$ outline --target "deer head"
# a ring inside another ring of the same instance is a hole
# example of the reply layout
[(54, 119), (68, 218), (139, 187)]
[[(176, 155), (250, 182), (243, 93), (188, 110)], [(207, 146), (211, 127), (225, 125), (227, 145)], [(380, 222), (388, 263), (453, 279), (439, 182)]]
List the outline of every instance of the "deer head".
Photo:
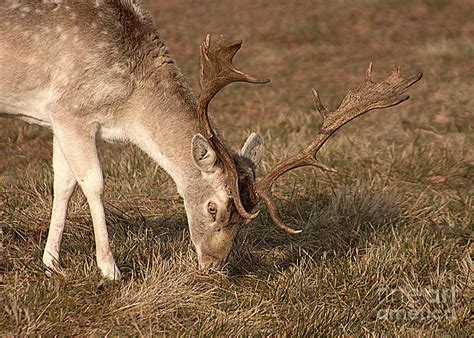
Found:
[[(199, 101), (198, 116), (201, 133), (195, 136), (192, 143), (193, 159), (203, 175), (214, 181), (213, 192), (205, 192), (203, 186), (196, 189), (203, 189), (202, 200), (192, 202), (192, 206), (185, 203), (189, 219), (197, 219), (197, 225), (190, 222), (191, 236), (198, 253), (198, 258), (201, 269), (213, 266), (219, 268), (224, 264), (240, 229), (258, 216), (259, 212), (255, 210), (260, 200), (264, 202), (275, 225), (290, 234), (297, 234), (302, 230), (295, 230), (285, 224), (278, 212), (271, 190), (273, 183), (284, 173), (302, 166), (310, 166), (336, 173), (336, 170), (318, 161), (316, 157), (319, 150), (334, 132), (345, 124), (371, 110), (394, 106), (408, 99), (408, 95), (404, 94), (408, 88), (421, 79), (422, 73), (402, 78), (399, 67), (376, 83), (371, 80), (372, 63), (368, 68), (364, 79), (355, 90), (350, 90), (338, 108), (331, 112), (324, 107), (317, 92), (313, 90), (316, 107), (323, 119), (322, 126), (312, 142), (298, 154), (281, 162), (272, 169), (260, 180), (256, 179), (255, 170), (262, 156), (262, 141), (260, 135), (252, 133), (239, 154), (232, 153), (209, 122), (208, 108), (210, 102), (220, 89), (233, 82), (247, 82), (257, 84), (266, 84), (269, 80), (256, 78), (239, 71), (232, 63), (233, 57), (240, 48), (242, 41), (229, 42), (222, 36), (212, 44), (209, 34), (200, 47), (201, 65), (200, 77), (201, 91)], [(214, 196), (214, 200), (210, 200), (204, 196)]]
[[(235, 202), (227, 180), (228, 176), (222, 160), (218, 156), (211, 143), (201, 134), (193, 136), (192, 145), (192, 154), (195, 165), (201, 172), (202, 177), (189, 185), (183, 197), (187, 214), (192, 241), (198, 254), (198, 260), (200, 268), (214, 268), (219, 269), (223, 266), (232, 247), (235, 238), (240, 229), (249, 221), (236, 210)], [(241, 181), (247, 177), (250, 183), (254, 180), (256, 167), (260, 161), (261, 155), (261, 139), (259, 135), (252, 133), (243, 147), (240, 153), (231, 155), (239, 166), (238, 176)], [(242, 207), (244, 211), (254, 205), (247, 201)], [(240, 190), (243, 196), (249, 190)], [(246, 201), (244, 197), (240, 199)]]
[(242, 41), (228, 42), (222, 36), (211, 46), (210, 35), (200, 46), (201, 62), (200, 82), (201, 90), (197, 114), (200, 132), (193, 137), (191, 149), (194, 162), (201, 173), (201, 178), (188, 186), (184, 198), (192, 241), (198, 254), (199, 267), (204, 268), (221, 268), (225, 262), (238, 232), (254, 215), (246, 212), (253, 207), (256, 201), (254, 196), (245, 194), (253, 190), (241, 188), (242, 184), (247, 184), (253, 182), (255, 178), (255, 170), (260, 161), (262, 154), (262, 142), (259, 134), (252, 133), (246, 141), (239, 154), (232, 152), (224, 143), (222, 139), (212, 127), (209, 120), (208, 111), (209, 103), (219, 90), (228, 84), (239, 81), (253, 83), (265, 83), (269, 81), (255, 78), (245, 74), (236, 69), (232, 63), (233, 56), (240, 48)]

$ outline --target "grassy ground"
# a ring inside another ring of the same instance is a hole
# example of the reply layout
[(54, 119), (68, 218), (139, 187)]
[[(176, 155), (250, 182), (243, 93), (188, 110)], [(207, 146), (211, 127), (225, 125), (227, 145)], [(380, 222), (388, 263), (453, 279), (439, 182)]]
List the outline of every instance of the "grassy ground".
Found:
[(275, 190), (287, 220), (305, 231), (293, 238), (276, 229), (265, 214), (241, 234), (239, 249), (232, 254), (228, 274), (204, 274), (199, 272), (186, 225), (185, 211), (170, 178), (139, 150), (127, 145), (100, 145), (106, 181), (107, 218), (116, 258), (126, 278), (117, 285), (103, 285), (95, 264), (91, 219), (82, 193), (78, 190), (72, 201), (64, 237), (63, 254), (64, 275), (45, 277), (41, 261), (52, 201), (51, 138), (49, 131), (16, 120), (0, 120), (0, 334), (144, 334), (170, 332), (199, 335), (278, 334), (350, 334), (387, 333), (425, 335), (472, 335), (472, 289), (473, 123), (474, 7), (471, 1), (426, 0), (422, 1), (281, 1), (257, 0), (146, 2), (161, 32), (192, 85), (197, 89), (198, 45), (207, 32), (245, 39), (244, 47), (236, 63), (253, 74), (272, 77), (272, 83), (263, 87), (236, 84), (221, 93), (213, 104), (214, 117), (227, 137), (239, 145), (252, 130), (259, 129), (267, 145), (261, 175), (279, 160), (301, 148), (314, 134), (321, 120), (314, 114), (310, 88), (317, 88), (328, 106), (333, 109), (348, 90), (360, 80), (369, 61), (375, 61), (374, 78), (387, 73), (395, 63), (401, 65), (406, 74), (422, 69), (425, 78), (410, 91), (412, 100), (389, 110), (373, 112), (345, 128), (325, 146), (320, 158), (341, 172), (337, 175), (302, 169), (283, 178)]

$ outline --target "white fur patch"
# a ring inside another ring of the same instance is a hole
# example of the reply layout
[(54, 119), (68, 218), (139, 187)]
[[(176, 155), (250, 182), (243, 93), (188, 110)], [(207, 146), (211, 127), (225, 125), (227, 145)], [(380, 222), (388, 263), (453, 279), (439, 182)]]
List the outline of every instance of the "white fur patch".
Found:
[(104, 140), (108, 142), (121, 142), (126, 141), (128, 140), (126, 135), (122, 128), (115, 126), (107, 127), (102, 125), (99, 131), (99, 136)]
[(27, 122), (34, 123), (44, 126), (49, 127), (51, 126), (51, 122), (50, 111), (48, 110), (48, 106), (55, 98), (54, 92), (52, 90), (47, 89), (43, 90), (37, 90), (24, 93), (16, 93), (12, 94), (0, 93), (0, 111), (8, 112), (9, 114), (16, 115)]

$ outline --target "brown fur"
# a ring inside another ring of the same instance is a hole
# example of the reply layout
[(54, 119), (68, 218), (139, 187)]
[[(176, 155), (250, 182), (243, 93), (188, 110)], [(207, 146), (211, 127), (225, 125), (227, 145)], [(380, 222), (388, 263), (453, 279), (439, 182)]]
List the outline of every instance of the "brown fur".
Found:
[[(0, 115), (14, 116), (52, 128), (55, 135), (55, 156), (67, 161), (75, 177), (68, 178), (68, 190), (75, 185), (75, 178), (85, 193), (91, 207), (95, 230), (103, 232), (99, 239), (96, 234), (98, 263), (106, 277), (118, 278), (118, 274), (110, 267), (114, 262), (108, 243), (101, 199), (103, 182), (95, 147), (96, 133), (107, 140), (129, 141), (136, 144), (162, 165), (173, 178), (185, 202), (192, 239), (198, 251), (198, 259), (204, 268), (215, 262), (219, 266), (224, 263), (237, 233), (244, 222), (236, 216), (232, 201), (226, 194), (225, 176), (218, 158), (211, 172), (206, 173), (191, 153), (193, 137), (201, 131), (197, 119), (197, 100), (160, 37), (150, 17), (137, 1), (128, 0), (108, 1), (39, 1), (9, 2), (0, 6)], [(55, 248), (59, 245), (64, 221), (53, 213), (52, 220), (59, 235), (51, 246)], [(216, 203), (220, 210), (213, 221), (206, 208), (210, 200)], [(68, 175), (68, 165), (53, 162), (55, 171)], [(60, 206), (61, 211), (70, 196), (64, 192)], [(205, 147), (205, 153), (213, 154), (212, 147)], [(55, 201), (57, 190), (64, 189), (62, 185), (55, 186)], [(50, 245), (48, 237), (45, 254)]]

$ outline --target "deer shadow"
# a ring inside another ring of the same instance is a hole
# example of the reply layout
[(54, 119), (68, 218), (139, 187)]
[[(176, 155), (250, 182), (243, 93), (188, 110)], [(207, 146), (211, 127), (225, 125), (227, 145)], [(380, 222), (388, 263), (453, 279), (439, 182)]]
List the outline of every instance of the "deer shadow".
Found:
[(314, 193), (304, 197), (297, 198), (280, 206), (281, 215), (285, 215), (285, 220), (295, 228), (303, 229), (302, 233), (295, 235), (290, 235), (275, 226), (267, 215), (259, 222), (250, 226), (240, 239), (240, 243), (232, 253), (228, 268), (230, 276), (236, 278), (256, 269), (263, 269), (270, 274), (278, 273), (297, 264), (303, 259), (308, 257), (312, 260), (319, 261), (322, 257), (329, 258), (344, 254), (364, 244), (374, 233), (385, 231), (390, 228), (402, 224), (403, 205), (400, 197), (396, 192), (385, 189), (373, 191), (367, 187), (359, 185), (344, 186), (331, 193)]

